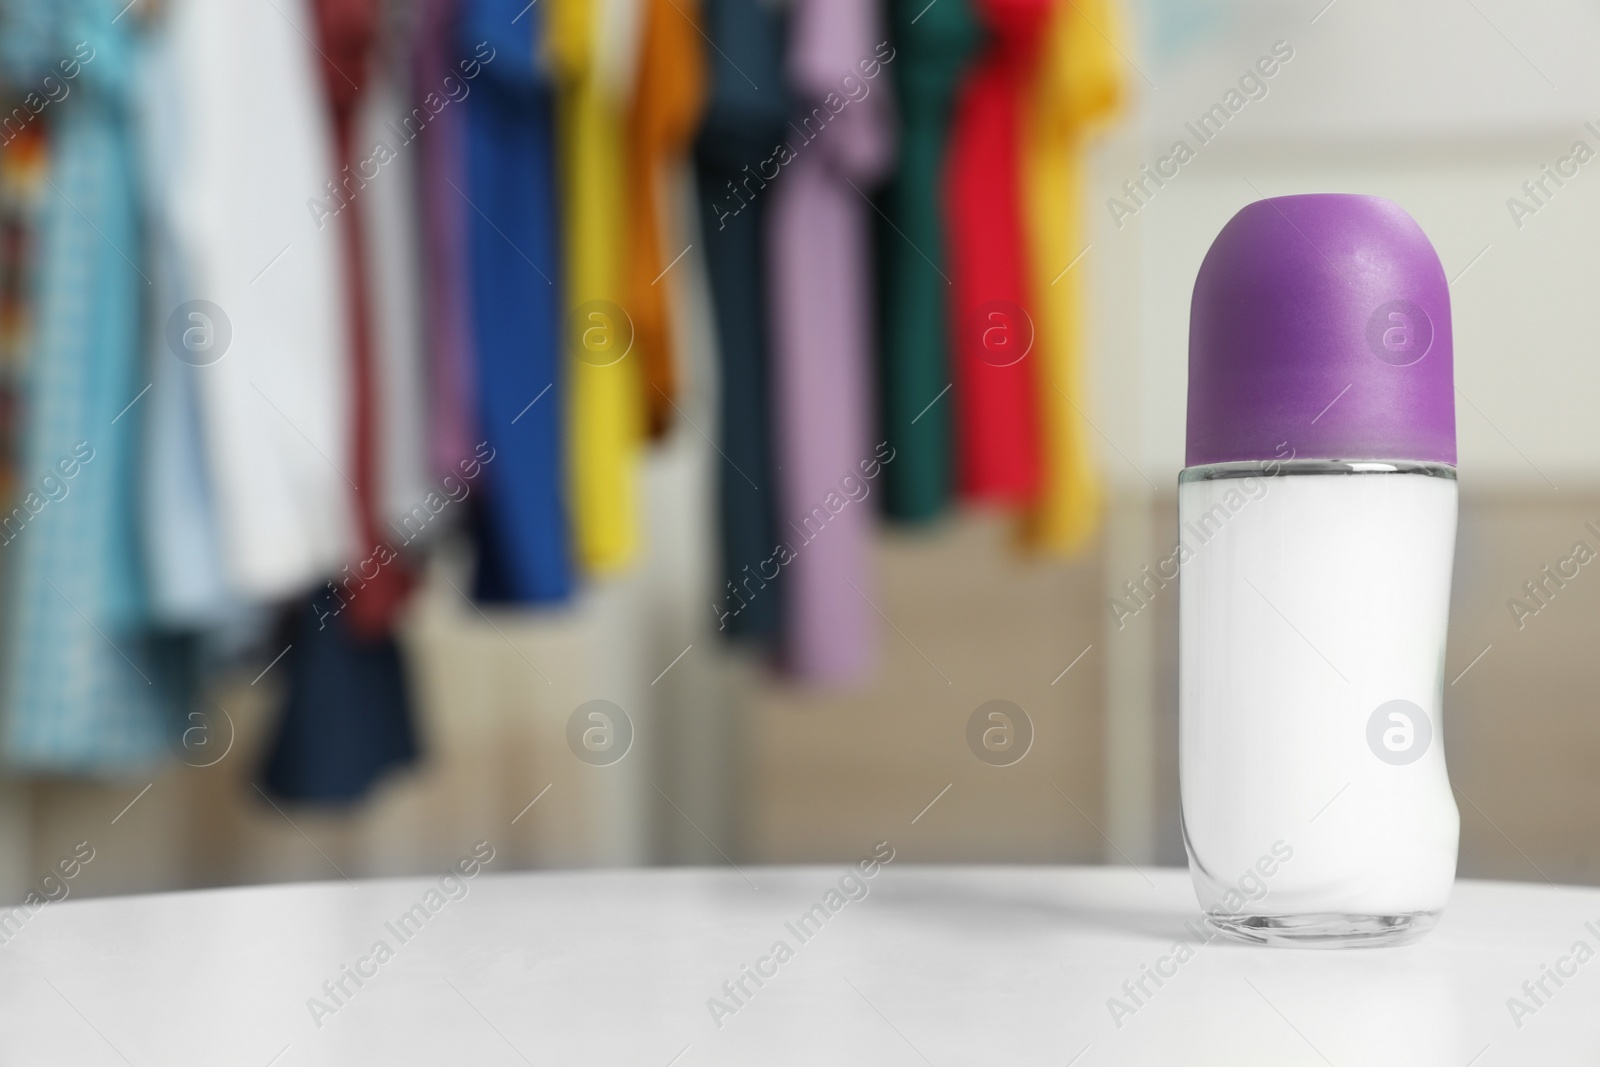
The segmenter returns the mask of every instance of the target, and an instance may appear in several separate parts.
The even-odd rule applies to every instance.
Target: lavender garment
[[[1419,225],[1398,205],[1375,196],[1319,194],[1268,199],[1245,206],[1222,230],[1201,265],[1191,307],[1187,465],[1273,459],[1292,454],[1301,458],[1417,460],[1456,463],[1451,317],[1448,284],[1437,255]]]
[[[462,104],[450,100],[446,79],[452,78],[451,87],[463,82],[456,29],[461,0],[424,0],[417,32],[414,64],[416,104],[426,114],[429,93],[448,102],[429,120],[418,141],[427,306],[428,379],[432,398],[429,409],[429,461],[437,476],[458,473],[460,462],[471,457],[480,438],[475,416],[476,378],[474,342],[468,313],[466,200],[464,112]]]
[[[870,208],[862,193],[888,169],[893,151],[889,81],[874,50],[882,40],[875,5],[857,0],[796,0],[791,9],[788,72],[793,97],[802,103],[786,144],[792,155],[769,186],[756,194],[771,197],[768,224],[776,454],[778,458],[779,533],[794,555],[785,568],[785,662],[791,672],[802,679],[843,680],[862,674],[873,662],[877,627],[868,572],[873,504],[864,497],[877,486],[864,476],[864,465],[873,461],[871,382],[873,328],[871,318]],[[864,60],[876,77],[865,77]]]

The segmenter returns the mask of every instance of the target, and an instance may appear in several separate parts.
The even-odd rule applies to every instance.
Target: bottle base
[[[1441,914],[1438,910],[1386,915],[1364,915],[1337,913],[1320,913],[1297,915],[1243,915],[1212,913],[1205,916],[1206,924],[1228,939],[1249,943],[1280,947],[1329,948],[1382,947],[1403,944],[1418,938],[1433,928]]]

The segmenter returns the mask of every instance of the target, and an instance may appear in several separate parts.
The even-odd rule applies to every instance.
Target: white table
[[[809,1065],[1165,1065],[1400,1065],[1595,1064],[1600,1046],[1600,958],[1561,965],[1576,972],[1517,1027],[1506,1002],[1581,941],[1600,951],[1600,890],[1462,881],[1439,927],[1415,947],[1344,951],[1286,950],[1196,942],[1183,925],[1198,914],[1185,872],[1120,868],[946,868],[887,865],[804,942],[789,927],[846,873],[846,866],[477,875],[403,941],[388,925],[425,897],[437,879],[336,882],[117,898],[47,905],[0,949],[0,1063],[174,1067],[441,1064]],[[1193,958],[1160,964],[1171,976],[1117,1026],[1106,1002],[1123,988],[1188,938]],[[751,965],[776,972],[716,1022],[707,1002]],[[371,975],[336,1007],[321,986],[357,964]],[[759,963],[779,939],[794,949],[792,959]],[[306,1001],[316,995],[334,1011],[315,1022]],[[381,938],[395,950],[383,963],[366,955]]]

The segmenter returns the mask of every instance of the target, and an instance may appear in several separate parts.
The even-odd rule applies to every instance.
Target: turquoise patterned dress
[[[8,573],[4,618],[0,753],[12,768],[40,772],[113,773],[149,764],[165,754],[179,706],[165,670],[144,636],[145,610],[140,577],[135,498],[141,404],[135,402],[148,381],[141,365],[141,303],[149,283],[142,268],[131,104],[137,28],[135,12],[119,13],[125,0],[0,0],[0,74],[11,100],[35,90],[53,97],[34,120],[47,124],[50,161],[39,223],[33,341],[24,382],[22,450],[16,507],[5,519],[0,562]]]

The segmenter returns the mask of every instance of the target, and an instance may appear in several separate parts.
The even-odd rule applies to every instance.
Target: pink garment
[[[463,53],[458,41],[459,0],[424,0],[415,39],[414,73],[415,105],[429,120],[417,140],[423,241],[428,378],[430,389],[428,459],[437,477],[458,473],[458,463],[471,458],[481,437],[478,428],[475,354],[466,289],[468,278],[466,212],[472,210],[466,201],[464,105],[450,101],[435,115],[424,102],[431,93],[436,102],[465,80],[458,62]]]
[[[768,227],[779,534],[792,556],[783,566],[784,664],[798,678],[830,681],[857,678],[874,663],[878,625],[869,575],[870,533],[875,505],[869,499],[881,461],[872,438],[873,292],[870,246],[873,208],[865,198],[870,186],[888,171],[893,155],[893,111],[884,59],[894,57],[880,28],[876,4],[853,0],[795,0],[791,9],[788,75],[798,114],[774,160],[780,172],[764,161],[752,168],[770,183],[754,195],[770,196]]]

